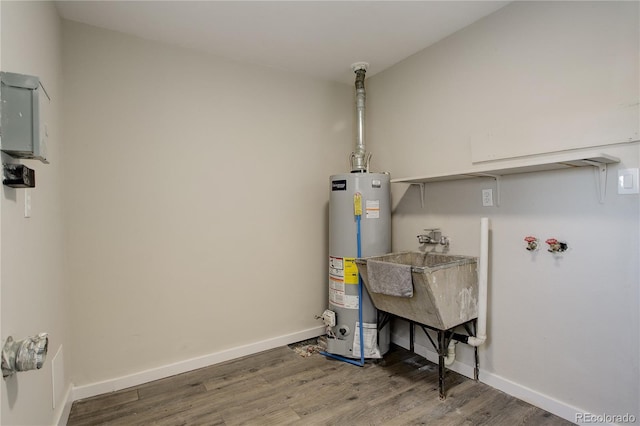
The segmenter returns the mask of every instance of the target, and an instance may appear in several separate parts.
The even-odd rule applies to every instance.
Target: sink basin
[[[468,256],[408,251],[357,259],[356,262],[360,275],[376,308],[400,317],[441,330],[447,330],[478,317],[478,291],[477,258]],[[373,292],[370,287],[367,269],[367,260],[372,260],[388,263],[391,269],[396,265],[410,265],[413,297],[399,297]]]

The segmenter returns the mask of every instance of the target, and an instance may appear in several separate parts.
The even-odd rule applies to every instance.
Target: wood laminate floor
[[[481,383],[471,380],[451,371],[446,372],[447,400],[438,400],[438,374],[436,365],[400,347],[394,346],[383,360],[370,361],[362,368],[317,354],[304,358],[288,347],[279,348],[112,393],[74,402],[68,422],[69,426],[92,425],[282,425],[287,424],[310,425],[509,425],[567,425],[571,423]]]

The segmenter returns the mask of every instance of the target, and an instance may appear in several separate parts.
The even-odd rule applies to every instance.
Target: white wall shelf
[[[496,206],[500,204],[500,177],[506,175],[574,168],[588,166],[597,168],[599,175],[599,185],[598,189],[600,202],[603,203],[606,193],[607,164],[620,163],[619,158],[610,155],[599,153],[563,152],[565,153],[543,155],[532,157],[525,157],[514,159],[477,163],[470,169],[449,173],[434,174],[412,177],[391,179],[391,183],[404,183],[412,185],[418,185],[421,189],[421,201],[424,208],[424,188],[426,183],[487,177],[495,179],[497,188]]]

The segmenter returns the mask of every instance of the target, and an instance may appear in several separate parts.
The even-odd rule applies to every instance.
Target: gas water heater
[[[327,330],[327,353],[349,358],[378,358],[388,350],[390,339],[390,325],[378,330],[377,311],[359,277],[355,258],[387,254],[391,248],[391,226],[390,177],[388,173],[369,173],[370,154],[366,153],[364,145],[364,79],[368,64],[359,63],[351,65],[356,75],[357,137],[355,150],[351,155],[351,173],[330,176],[329,225],[329,308],[323,315]],[[364,355],[360,350],[364,346]]]

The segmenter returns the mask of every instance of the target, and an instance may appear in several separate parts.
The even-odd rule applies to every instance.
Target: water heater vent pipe
[[[364,173],[368,172],[371,155],[366,153],[364,138],[365,126],[365,98],[366,98],[364,81],[366,72],[368,70],[369,64],[365,62],[358,62],[351,65],[356,77],[355,83],[356,91],[357,131],[355,149],[350,158],[352,173]]]

